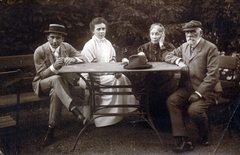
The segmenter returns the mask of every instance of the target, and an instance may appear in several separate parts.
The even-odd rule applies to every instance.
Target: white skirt
[[[134,95],[101,95],[103,96],[98,96],[97,103],[100,105],[138,105],[139,103],[136,99]],[[101,84],[104,85],[131,85],[131,83],[129,79],[123,74],[122,75],[120,78],[116,79],[114,75],[101,75],[99,78]],[[95,123],[96,127],[100,127],[107,126],[115,124],[119,122],[123,119],[123,116],[103,116],[105,117],[100,117],[95,119]],[[136,108],[105,108],[107,109],[102,109],[97,112],[106,113],[129,113],[134,111],[138,109]],[[106,89],[101,89],[102,92],[130,92],[133,90],[130,88],[110,88]]]

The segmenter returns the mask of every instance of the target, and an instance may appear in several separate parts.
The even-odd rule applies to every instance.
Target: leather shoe
[[[207,137],[203,138],[202,139],[201,144],[202,146],[206,146],[210,145],[209,141]]]
[[[172,149],[174,151],[172,152],[181,153],[182,152],[189,151],[193,150],[193,145],[191,141],[182,141],[180,144]]]
[[[50,145],[54,142],[54,135],[53,137],[54,133],[54,128],[49,128],[45,138],[44,139],[42,146],[45,146],[43,147]]]
[[[77,121],[78,121],[82,122],[85,118],[83,115],[75,105],[71,110],[71,111],[73,114],[77,119]]]

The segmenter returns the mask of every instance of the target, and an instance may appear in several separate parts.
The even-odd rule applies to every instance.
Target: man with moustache
[[[175,64],[181,67],[183,71],[180,79],[178,88],[167,100],[167,106],[170,116],[171,120],[173,137],[178,141],[177,145],[173,149],[174,152],[182,152],[192,150],[193,146],[192,141],[188,137],[187,129],[185,125],[183,111],[186,110],[189,116],[194,122],[197,126],[199,135],[201,139],[201,144],[204,146],[209,145],[208,136],[208,119],[206,113],[207,108],[211,105],[215,103],[215,91],[214,89],[218,81],[219,75],[218,62],[219,64],[218,54],[218,50],[216,46],[212,43],[202,38],[203,33],[202,30],[202,23],[196,20],[192,20],[183,26],[183,31],[185,32],[186,42],[179,47],[175,49],[171,52],[165,57],[165,61],[171,63]]]

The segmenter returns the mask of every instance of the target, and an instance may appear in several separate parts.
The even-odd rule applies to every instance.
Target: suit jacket
[[[39,82],[40,84],[41,79],[44,79],[53,75],[56,75],[50,70],[50,66],[55,62],[55,57],[52,52],[50,48],[49,44],[48,42],[40,46],[35,50],[34,55],[34,61],[36,72],[36,74],[32,83],[34,92],[40,97],[42,96],[42,94],[39,87]],[[69,44],[65,42],[64,42],[60,45],[60,49],[59,54],[61,57],[76,57],[86,62],[86,58],[82,55],[73,47]],[[68,79],[70,83],[73,83],[73,79]]]
[[[184,62],[189,68],[189,78],[192,85],[195,91],[199,92],[202,96],[206,98],[214,95],[214,89],[217,83],[218,83],[219,75],[219,66],[218,68],[219,61],[218,54],[218,50],[216,46],[210,42],[202,38],[198,44],[194,49],[191,55],[190,50],[190,46],[187,42],[182,44],[181,46],[171,52],[165,57],[165,61],[171,63],[175,63],[175,62],[178,58],[182,58]],[[185,79],[181,78],[179,82],[179,86],[180,85]],[[220,89],[222,88],[217,88]]]

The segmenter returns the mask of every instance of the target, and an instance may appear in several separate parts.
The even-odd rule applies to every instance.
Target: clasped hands
[[[67,57],[59,57],[59,59],[58,57],[53,65],[53,67],[57,70],[61,69],[63,65],[68,65],[72,64],[76,62],[76,59],[75,58]]]
[[[114,73],[115,78],[117,79],[121,77],[122,75],[122,73]],[[111,61],[109,62],[111,63],[115,63],[117,62],[113,60]]]

